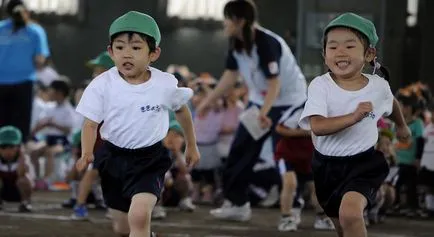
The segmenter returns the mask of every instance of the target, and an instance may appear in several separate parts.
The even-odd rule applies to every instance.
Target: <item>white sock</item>
[[[76,180],[70,182],[71,190],[71,198],[73,199],[77,199],[79,186],[79,181],[74,181]]]

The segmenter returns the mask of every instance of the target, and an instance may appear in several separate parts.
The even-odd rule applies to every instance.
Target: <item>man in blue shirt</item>
[[[0,21],[0,126],[11,125],[18,127],[21,131],[26,140],[29,133],[33,95],[33,83],[36,79],[36,70],[44,65],[46,59],[49,55],[49,52],[46,33],[41,26],[32,22],[29,14],[22,0],[9,0],[6,11],[10,18]]]

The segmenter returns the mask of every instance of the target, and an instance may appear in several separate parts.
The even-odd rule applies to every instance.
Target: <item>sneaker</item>
[[[77,201],[75,200],[77,199],[71,198],[66,200],[62,203],[62,207],[65,208],[71,209],[75,207],[73,206],[75,206]]]
[[[418,210],[417,213],[418,217],[423,218],[421,219],[426,219],[430,217],[430,213],[428,211],[424,210]]]
[[[300,208],[292,208],[291,211],[291,217],[292,217],[294,222],[298,225],[301,223],[301,213],[302,209]]]
[[[74,208],[72,216],[71,214],[71,219],[76,220],[84,220],[88,219],[88,211],[86,206],[84,205],[79,205],[75,207]]]
[[[193,203],[191,198],[189,197],[182,199],[179,204],[179,208],[183,211],[192,212],[196,209],[196,207]]]
[[[278,185],[274,185],[270,190],[266,198],[262,201],[261,201],[259,205],[263,207],[271,207],[275,205],[279,200],[280,196],[280,191]]]
[[[314,223],[314,229],[321,230],[335,230],[335,228],[334,224],[329,217],[325,217],[317,216]]]
[[[278,231],[286,232],[287,231],[296,231],[298,227],[298,224],[294,222],[294,218],[291,216],[287,217],[282,217],[279,222],[278,227]]]
[[[32,212],[32,205],[31,207],[30,203],[21,203],[18,208],[18,212],[23,213],[28,213]]]
[[[152,212],[152,219],[163,219],[167,217],[167,214],[165,210],[161,205],[156,205],[158,206],[155,206]]]
[[[238,221],[244,222],[245,221],[250,221],[252,212],[250,207],[250,203],[248,202],[242,206],[238,206],[232,205],[229,201],[225,201],[223,205],[219,208],[211,210],[210,214],[216,218],[219,219]]]

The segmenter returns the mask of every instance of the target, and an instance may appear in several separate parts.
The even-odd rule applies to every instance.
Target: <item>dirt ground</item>
[[[77,237],[116,237],[111,233],[110,221],[104,217],[105,213],[100,211],[91,211],[91,221],[73,221],[68,218],[72,210],[60,209],[60,202],[68,197],[68,193],[37,193],[34,198],[34,212],[29,214],[16,213],[16,204],[7,204],[5,210],[0,213],[0,237]],[[238,223],[215,221],[208,215],[209,207],[200,207],[195,213],[181,213],[174,209],[169,210],[167,219],[160,221],[153,221],[153,231],[157,232],[160,237],[242,237],[247,236],[256,237],[281,237],[285,236],[302,237],[332,237],[336,236],[333,232],[313,230],[313,214],[309,212],[304,213],[302,225],[297,232],[285,233],[279,233],[276,229],[276,224],[278,220],[278,210],[255,209],[253,219],[247,223]],[[424,221],[401,218],[388,218],[386,223],[368,228],[371,237],[434,237],[434,221]]]

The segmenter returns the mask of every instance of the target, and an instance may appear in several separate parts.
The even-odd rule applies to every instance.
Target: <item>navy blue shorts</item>
[[[326,156],[321,154],[315,150],[312,166],[316,193],[319,203],[329,217],[339,217],[339,211],[341,202],[343,197],[347,192],[354,191],[359,193],[367,199],[368,203],[368,207],[374,203],[378,189],[380,188],[389,172],[389,167],[387,162],[382,153],[372,148],[364,152],[352,156],[342,157]]]
[[[108,207],[117,210],[124,212],[128,212],[131,202],[132,197],[136,194],[141,193],[150,193],[154,195],[159,199],[164,185],[164,176],[168,169],[173,165],[167,149],[163,147],[162,142],[159,142],[151,146],[138,149],[128,149],[118,147],[106,141],[98,152],[99,153],[95,158],[94,166],[99,172],[101,179],[101,185],[105,202]]]

